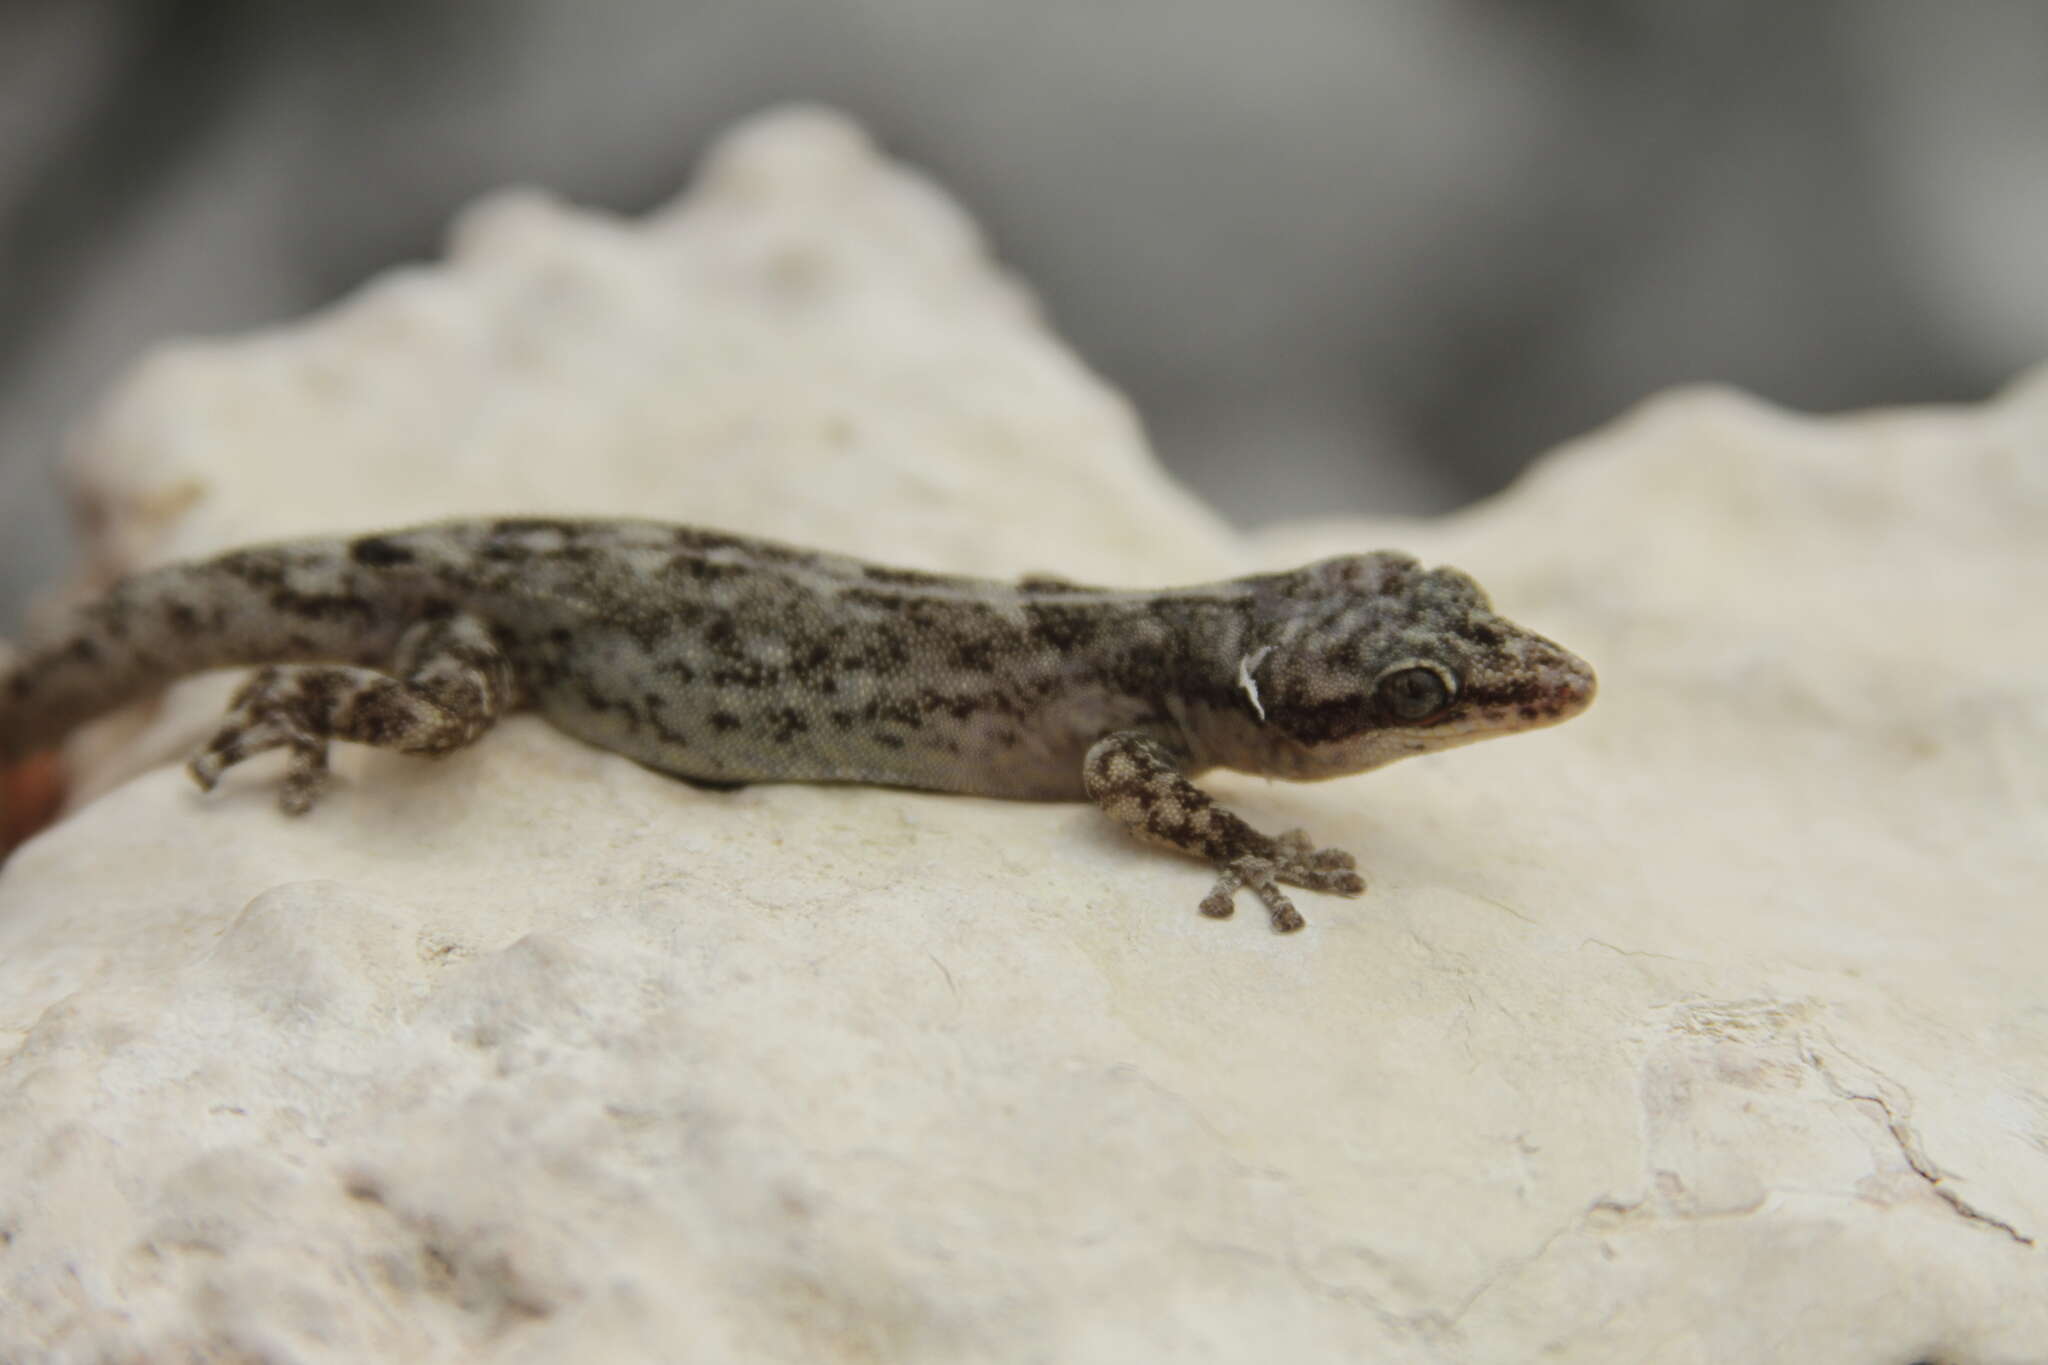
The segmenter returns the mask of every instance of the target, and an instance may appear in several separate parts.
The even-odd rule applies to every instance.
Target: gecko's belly
[[[1021,725],[996,716],[924,717],[915,726],[899,720],[869,728],[831,724],[830,707],[792,702],[747,709],[690,708],[650,695],[632,703],[612,702],[596,708],[584,697],[565,707],[559,698],[536,698],[536,705],[556,728],[660,771],[699,781],[743,783],[788,781],[866,783],[1024,800],[1084,800],[1082,757],[1098,734],[1063,723]]]

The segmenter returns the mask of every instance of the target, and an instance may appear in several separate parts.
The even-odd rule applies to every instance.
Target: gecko
[[[1252,891],[1281,933],[1304,925],[1282,884],[1350,897],[1366,889],[1350,853],[1316,846],[1302,830],[1263,834],[1190,780],[1215,767],[1300,782],[1362,772],[1400,758],[1564,721],[1595,695],[1594,671],[1570,651],[1499,616],[1470,576],[1386,550],[1179,589],[1121,590],[1038,576],[1005,582],[895,568],[717,531],[650,521],[517,518],[451,521],[384,533],[272,543],[137,573],[36,631],[0,669],[0,764],[52,747],[72,728],[190,673],[255,666],[188,771],[203,790],[256,753],[286,751],[278,802],[289,815],[311,810],[327,782],[329,742],[343,740],[432,758],[469,746],[509,710],[528,707],[563,732],[704,787],[795,781],[880,784],[989,797],[1093,803],[1138,840],[1196,856],[1217,873],[1200,912],[1228,918],[1239,889]]]

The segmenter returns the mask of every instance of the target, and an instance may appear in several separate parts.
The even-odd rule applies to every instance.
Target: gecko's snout
[[[1578,714],[1590,705],[1597,693],[1598,685],[1594,670],[1587,662],[1562,647],[1549,645],[1551,656],[1536,669],[1540,699],[1537,703],[1543,714],[1540,718],[1546,722],[1562,721]]]
[[[1471,703],[1478,730],[1493,733],[1554,725],[1577,715],[1591,704],[1598,689],[1593,667],[1572,652],[1534,633],[1517,630],[1512,638],[1469,674]]]

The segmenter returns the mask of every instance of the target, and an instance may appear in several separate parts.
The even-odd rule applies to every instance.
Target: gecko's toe
[[[1277,933],[1290,933],[1298,931],[1305,926],[1305,921],[1276,881],[1269,879],[1261,883],[1253,884],[1252,888],[1259,897],[1267,909],[1273,930]]]
[[[1280,869],[1276,874],[1281,881],[1313,891],[1350,897],[1361,895],[1366,889],[1366,882],[1360,874],[1348,869],[1323,869],[1311,866]]]
[[[1202,913],[1213,918],[1227,918],[1233,913],[1235,892],[1240,888],[1252,891],[1266,907],[1275,932],[1289,933],[1301,929],[1305,922],[1278,883],[1282,873],[1280,866],[1270,859],[1245,856],[1224,866],[1214,889],[1201,904]]]
[[[1346,851],[1336,848],[1316,849],[1303,830],[1291,830],[1276,839],[1284,854],[1276,862],[1272,873],[1278,880],[1310,890],[1348,896],[1361,895],[1366,888],[1365,880],[1356,872],[1356,859]]]
[[[212,791],[226,770],[254,755],[279,746],[288,740],[273,726],[258,725],[250,726],[230,722],[217,731],[202,750],[187,763],[187,771],[202,790]]]
[[[1244,883],[1243,877],[1236,869],[1224,868],[1215,885],[1207,896],[1200,902],[1199,909],[1204,916],[1216,919],[1227,919],[1233,916],[1235,907],[1234,902],[1235,893]]]
[[[289,748],[292,753],[279,803],[289,813],[301,813],[311,805],[325,776],[325,745],[281,714],[252,714],[246,705],[236,707],[204,747],[187,763],[187,772],[202,790],[213,791],[226,770],[250,758],[277,748]]]
[[[227,764],[217,753],[210,749],[194,755],[186,765],[187,773],[201,790],[210,792],[214,789]]]
[[[293,743],[285,777],[277,796],[280,808],[287,815],[302,815],[311,810],[323,793],[330,775],[325,744],[317,741],[303,741]]]

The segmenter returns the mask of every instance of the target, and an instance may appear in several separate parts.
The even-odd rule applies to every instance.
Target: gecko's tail
[[[151,685],[171,677],[155,666],[162,650],[161,638],[172,633],[156,620],[141,620],[133,607],[150,593],[136,591],[150,578],[149,574],[120,585],[105,597],[56,619],[18,646],[10,645],[0,652],[0,768],[55,748],[77,726],[147,692]]]
[[[320,540],[260,546],[208,560],[169,565],[124,579],[102,596],[47,623],[0,662],[0,767],[56,746],[76,727],[183,677],[212,669],[257,663],[350,662],[383,656],[393,645],[394,618],[383,573],[350,561],[345,542]]]
[[[20,646],[0,641],[0,768],[8,768],[31,756],[52,750],[78,725],[122,703],[143,690],[133,664],[112,655],[105,613],[96,605],[74,612]]]

